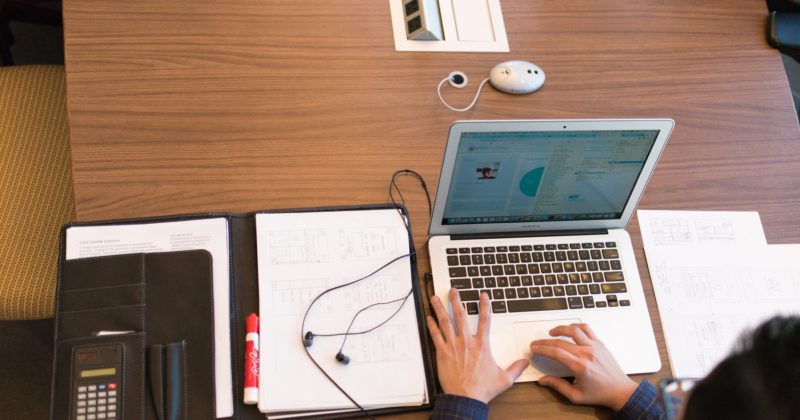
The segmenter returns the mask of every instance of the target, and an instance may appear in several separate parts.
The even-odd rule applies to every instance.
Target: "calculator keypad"
[[[120,417],[118,407],[118,386],[116,382],[110,382],[96,384],[79,386],[77,390],[77,397],[75,409],[75,420],[97,420],[116,419]]]

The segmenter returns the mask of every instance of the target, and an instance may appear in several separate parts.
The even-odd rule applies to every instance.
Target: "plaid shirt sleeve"
[[[639,385],[624,407],[614,414],[613,420],[662,420],[667,418],[664,409],[658,401],[658,392],[655,386],[644,379]]]
[[[483,402],[466,397],[448,394],[444,394],[436,397],[432,414],[430,420],[484,420],[488,418],[489,406]]]

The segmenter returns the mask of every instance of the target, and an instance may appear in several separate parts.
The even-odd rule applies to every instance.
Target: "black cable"
[[[303,317],[301,325],[301,341],[305,352],[307,356],[317,368],[335,387],[367,417],[375,419],[370,412],[359,404],[322,368],[310,353],[305,344],[305,324],[313,306],[321,297],[331,292],[357,283],[369,278],[395,262],[407,257],[415,257],[417,253],[413,239],[413,235],[408,219],[403,213],[402,208],[405,208],[405,201],[401,191],[396,182],[397,176],[412,176],[419,181],[427,200],[429,217],[432,217],[432,204],[430,194],[423,177],[415,171],[408,169],[403,169],[393,173],[389,187],[389,197],[397,209],[407,231],[411,248],[410,252],[395,258],[368,274],[355,280],[324,290],[311,301]],[[311,334],[322,337],[344,336],[339,352],[340,355],[349,335],[357,335],[369,333],[391,321],[402,309],[413,292],[413,287],[404,297],[389,301],[372,304],[359,310],[353,317],[345,333],[317,334]],[[394,312],[386,319],[380,323],[368,329],[356,332],[349,332],[360,314],[374,307],[403,301]],[[396,200],[393,193],[395,189],[400,197],[401,207]],[[422,247],[427,248],[428,240]]]

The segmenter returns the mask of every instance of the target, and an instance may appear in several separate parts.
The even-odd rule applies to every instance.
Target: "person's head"
[[[717,366],[708,376],[694,386],[684,411],[684,420],[705,419],[762,419],[779,420],[800,419],[800,317],[775,317],[758,327],[753,333],[742,340],[737,349]]]

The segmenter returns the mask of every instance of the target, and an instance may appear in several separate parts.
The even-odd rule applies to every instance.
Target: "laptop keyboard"
[[[446,252],[451,286],[459,290],[460,296],[468,314],[479,314],[479,294],[484,291],[490,296],[492,313],[506,313],[553,310],[609,308],[630,306],[630,301],[624,298],[627,290],[618,251],[615,242],[589,242],[510,246],[447,248]]]

